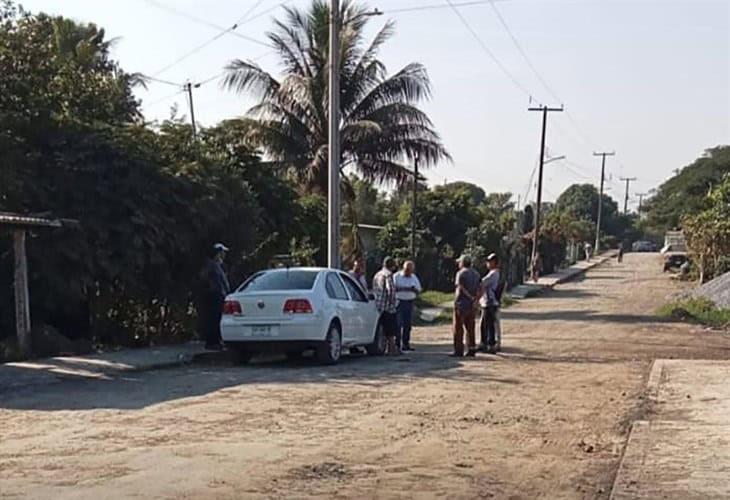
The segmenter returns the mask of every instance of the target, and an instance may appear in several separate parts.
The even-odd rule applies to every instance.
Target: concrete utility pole
[[[545,162],[545,146],[546,136],[547,116],[549,112],[562,112],[564,109],[562,104],[560,108],[551,108],[546,106],[534,107],[528,108],[528,111],[539,111],[543,113],[541,141],[537,196],[534,225],[534,235],[531,262],[533,269],[537,259],[540,225],[540,221],[542,194],[543,169]],[[534,268],[532,271],[534,281],[538,278]]]
[[[411,250],[411,258],[415,260],[416,256],[416,244],[417,222],[416,216],[417,212],[417,202],[418,180],[419,175],[418,171],[419,161],[419,157],[417,154],[414,159],[413,188],[412,215]]]
[[[602,163],[601,176],[599,198],[597,219],[597,223],[595,245],[595,254],[597,254],[599,250],[600,246],[600,235],[602,212],[602,199],[604,190],[605,172],[605,165],[607,156],[614,156],[616,152],[604,152],[598,153],[594,152],[593,155],[602,157]]]
[[[630,182],[635,181],[638,179],[636,178],[623,178],[623,177],[619,179],[626,182],[625,198],[624,209],[624,214],[627,214],[628,212],[629,189]]]
[[[197,128],[195,118],[193,97],[192,88],[199,88],[201,84],[194,84],[189,82],[184,85],[184,89],[188,95],[189,107],[191,118],[192,134],[193,140],[197,140]]]
[[[329,141],[328,154],[328,171],[329,175],[328,192],[328,268],[340,268],[340,160],[339,127],[340,91],[339,78],[339,30],[340,16],[339,0],[331,0],[330,9],[329,44],[329,126],[328,137]]]

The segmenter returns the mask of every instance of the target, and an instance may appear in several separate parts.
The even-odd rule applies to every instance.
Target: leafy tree
[[[689,165],[683,168],[660,186],[655,195],[649,199],[644,208],[646,215],[644,226],[655,232],[660,233],[679,226],[683,216],[697,213],[705,208],[708,201],[707,194],[716,186],[722,182],[724,177],[730,172],[730,146],[724,145],[709,149],[699,158]]]
[[[725,176],[724,180],[708,194],[705,204],[707,208],[695,214],[685,216],[682,220],[684,230],[690,252],[694,257],[699,267],[699,278],[701,283],[708,279],[727,271],[730,265],[730,174]]]
[[[341,133],[342,168],[350,166],[367,180],[405,182],[411,175],[402,159],[419,157],[424,167],[449,157],[427,115],[415,105],[430,95],[430,84],[425,68],[417,63],[410,63],[392,76],[387,76],[384,64],[377,58],[380,47],[394,35],[394,23],[388,22],[369,44],[365,45],[365,30],[368,20],[365,6],[346,0],[342,3],[340,15]],[[313,0],[307,11],[285,6],[286,21],[276,20],[274,29],[268,36],[284,67],[284,77],[279,80],[252,62],[236,60],[228,64],[225,85],[234,92],[254,94],[260,102],[248,111],[248,117],[242,120],[248,127],[247,137],[271,157],[275,165],[287,169],[307,191],[327,193],[327,147],[328,143],[327,66],[330,11],[325,0]]]

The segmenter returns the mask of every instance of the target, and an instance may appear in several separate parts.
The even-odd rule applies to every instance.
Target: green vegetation
[[[688,299],[667,304],[661,307],[658,312],[660,316],[673,319],[685,321],[691,321],[719,328],[725,328],[730,326],[730,309],[721,309],[716,307],[713,302],[707,299]]]
[[[702,210],[696,213],[685,215],[682,221],[689,251],[695,261],[698,268],[700,283],[719,275],[730,269],[730,173],[703,199]]]
[[[441,307],[453,303],[454,299],[454,292],[442,292],[430,290],[426,291],[419,295],[416,305],[421,308],[430,308]]]

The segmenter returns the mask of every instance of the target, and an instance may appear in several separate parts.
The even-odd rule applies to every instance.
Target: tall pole
[[[638,213],[640,217],[641,215],[641,213],[643,205],[643,198],[649,195],[646,193],[637,193],[638,198],[639,196]]]
[[[564,107],[556,108],[550,108],[545,105],[540,107],[531,107],[527,109],[530,111],[541,111],[543,114],[541,140],[537,196],[534,225],[534,234],[531,261],[533,278],[536,282],[538,278],[535,265],[537,260],[540,225],[540,221],[542,197],[543,171],[545,161],[545,150],[546,134],[547,118],[548,112],[562,112]]]
[[[14,232],[14,251],[15,267],[14,286],[15,308],[17,341],[23,357],[29,357],[32,353],[31,330],[27,266],[26,245],[26,232],[23,228]]]
[[[624,214],[628,214],[629,189],[630,182],[635,181],[638,179],[634,177],[635,178],[621,178],[619,179],[626,182],[625,198],[624,203]]]
[[[615,152],[605,152],[597,153],[593,152],[594,156],[602,156],[602,164],[600,186],[598,207],[597,222],[596,226],[595,253],[597,254],[599,250],[600,246],[600,236],[602,213],[602,206],[604,186],[605,176],[605,170],[606,156],[611,156],[615,155]]]
[[[194,141],[197,140],[197,130],[194,109],[193,92],[192,94],[193,84],[189,82],[184,85],[184,87],[188,94],[189,106],[190,113],[191,117],[192,135]],[[199,87],[199,83],[195,87]]]
[[[411,216],[412,220],[411,243],[411,258],[416,259],[416,250],[417,214],[417,202],[418,180],[419,172],[418,174],[419,158],[417,154],[414,159],[413,191],[412,208],[412,212]]]
[[[340,230],[340,179],[339,114],[340,89],[339,80],[339,0],[331,0],[330,9],[329,56],[329,126],[328,171],[329,175],[328,192],[328,268],[340,268],[340,250],[339,246],[340,240],[339,236]]]

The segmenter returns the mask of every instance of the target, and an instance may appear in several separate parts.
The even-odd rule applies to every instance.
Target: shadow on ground
[[[23,388],[13,393],[3,395],[0,408],[19,410],[54,411],[107,409],[132,410],[181,399],[200,396],[228,388],[245,385],[265,385],[275,398],[277,384],[325,384],[335,390],[341,386],[371,388],[386,387],[396,380],[436,377],[442,380],[454,380],[467,384],[473,381],[473,375],[458,369],[465,363],[489,363],[489,357],[465,358],[452,358],[447,356],[451,347],[446,344],[419,344],[415,353],[399,357],[371,357],[364,355],[345,356],[337,366],[321,366],[306,358],[295,361],[267,358],[256,360],[249,366],[237,366],[228,361],[212,360],[183,367],[138,373],[121,374],[111,379],[68,380],[57,384]],[[520,384],[517,380],[492,376],[487,373],[479,378],[480,384],[487,380],[503,384]]]

